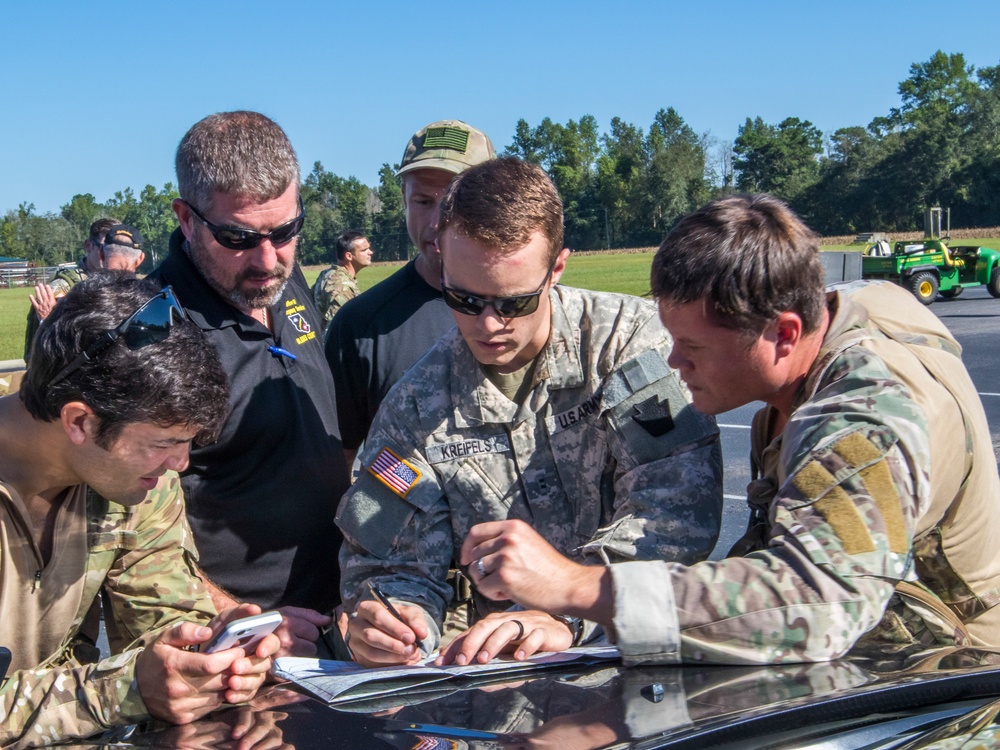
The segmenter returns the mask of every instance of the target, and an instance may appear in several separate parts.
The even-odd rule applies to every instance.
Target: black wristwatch
[[[581,618],[562,615],[553,615],[553,618],[563,623],[569,628],[573,638],[571,646],[575,647],[579,645],[583,636],[583,621]]]

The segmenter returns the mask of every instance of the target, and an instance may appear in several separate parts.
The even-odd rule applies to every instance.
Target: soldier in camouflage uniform
[[[101,270],[120,270],[136,272],[145,257],[142,251],[143,238],[135,229],[110,218],[101,218],[92,223],[88,238],[85,242],[85,254],[74,268],[61,268],[49,283],[35,286],[35,294],[30,297],[32,306],[29,310],[25,338],[24,361],[29,362],[32,341],[40,323],[50,312],[57,299],[62,297],[75,285],[86,278],[89,273]]]
[[[456,179],[441,204],[442,290],[458,325],[408,371],[382,404],[360,459],[364,470],[342,501],[336,519],[346,538],[341,557],[343,599],[354,615],[349,626],[350,645],[358,661],[367,665],[413,661],[420,657],[415,637],[430,651],[438,644],[443,614],[451,593],[445,576],[468,530],[481,521],[518,518],[534,525],[556,548],[577,560],[599,566],[615,560],[668,559],[692,563],[709,555],[718,535],[721,510],[721,458],[715,421],[694,411],[676,374],[665,364],[671,343],[651,304],[638,298],[557,287],[570,251],[562,249],[562,206],[553,184],[539,168],[512,158],[475,165]],[[555,619],[542,612],[508,612],[474,592],[476,626],[457,641],[487,655],[516,648],[524,654],[586,638],[593,627],[587,623]],[[407,621],[397,621],[372,596],[368,583],[377,583]]]
[[[356,282],[357,274],[372,263],[373,252],[369,241],[362,233],[351,231],[342,234],[336,241],[336,263],[321,273],[312,287],[314,302],[323,319],[323,327],[325,331],[333,317],[347,301],[357,296],[360,292]]]
[[[1000,532],[1000,484],[984,410],[960,357],[960,348],[941,321],[893,284],[854,283],[824,294],[816,238],[783,203],[767,196],[735,196],[712,203],[682,221],[663,242],[653,263],[652,288],[676,344],[669,361],[680,371],[699,410],[716,414],[759,399],[767,404],[755,417],[752,435],[754,480],[747,489],[752,512],[748,532],[725,561],[689,566],[672,563],[628,563],[597,572],[569,567],[542,541],[521,529],[477,528],[466,542],[462,559],[502,554],[505,560],[530,556],[540,575],[547,575],[544,592],[530,586],[534,574],[500,562],[501,573],[481,587],[525,604],[590,615],[611,628],[627,661],[705,660],[730,663],[816,661],[835,659],[854,647],[856,653],[906,653],[941,644],[1000,645],[1000,561],[994,542]]]
[[[0,687],[0,745],[6,748],[44,745],[152,717],[185,723],[225,703],[250,699],[262,681],[279,641],[271,635],[249,659],[240,648],[211,655],[188,653],[182,649],[204,642],[223,621],[260,611],[250,605],[217,617],[207,590],[194,571],[196,557],[176,470],[184,469],[191,440],[211,441],[225,418],[228,388],[219,360],[196,327],[186,321],[169,291],[133,278],[104,273],[76,285],[43,323],[36,341],[35,358],[17,394],[0,397],[0,642],[13,651],[12,671]],[[103,596],[106,627],[112,656],[104,660],[81,626],[98,596]]]

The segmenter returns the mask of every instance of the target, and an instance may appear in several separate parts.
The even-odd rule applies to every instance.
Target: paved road
[[[982,399],[991,430],[995,455],[1000,455],[1000,369],[998,365],[998,345],[1000,341],[1000,300],[992,298],[984,287],[965,291],[958,299],[950,300],[939,299],[929,308],[946,324],[963,348],[963,358]],[[712,559],[720,559],[745,530],[747,515],[745,500],[745,487],[750,480],[749,457],[750,446],[749,427],[753,415],[760,406],[759,402],[719,415],[718,420],[722,437],[725,468],[725,501],[723,530]]]

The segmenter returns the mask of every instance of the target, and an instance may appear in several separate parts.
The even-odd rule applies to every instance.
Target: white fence
[[[30,286],[49,281],[62,266],[52,267],[30,267],[25,264],[3,263],[0,267],[0,287],[8,288]],[[66,264],[71,267],[76,264]]]

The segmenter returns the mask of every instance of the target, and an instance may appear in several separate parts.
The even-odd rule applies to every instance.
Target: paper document
[[[505,658],[497,658],[486,664],[436,666],[432,663],[436,653],[418,665],[368,669],[352,662],[293,657],[282,657],[276,660],[273,671],[276,676],[296,683],[314,695],[331,704],[362,698],[389,695],[450,680],[467,680],[485,677],[514,676],[576,662],[588,663],[621,658],[617,647],[604,645],[573,648],[566,651],[541,653],[522,661]]]

